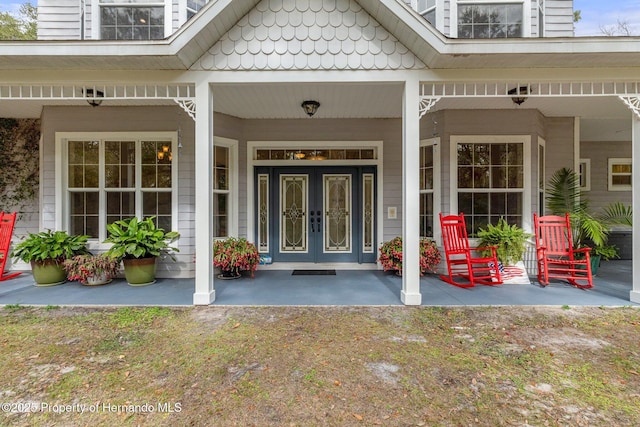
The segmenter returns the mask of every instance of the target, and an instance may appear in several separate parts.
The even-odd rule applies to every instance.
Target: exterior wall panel
[[[39,0],[37,5],[38,9],[37,37],[41,40],[75,40],[80,39],[80,0]]]

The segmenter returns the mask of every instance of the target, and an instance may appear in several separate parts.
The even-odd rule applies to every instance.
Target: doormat
[[[299,270],[295,269],[297,270],[293,270],[292,275],[336,275],[336,271],[332,269],[324,270]]]

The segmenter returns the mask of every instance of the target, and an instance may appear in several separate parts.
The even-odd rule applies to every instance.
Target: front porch
[[[291,270],[258,270],[254,279],[246,278],[231,281],[215,280],[216,300],[214,305],[272,306],[287,305],[340,305],[369,306],[402,305],[400,298],[402,279],[393,275],[377,270],[338,270],[336,276],[291,276]],[[628,297],[632,287],[631,260],[603,262],[594,281],[595,287],[591,290],[580,290],[561,282],[555,282],[545,288],[540,288],[535,278],[530,285],[504,285],[496,287],[479,286],[471,289],[461,289],[447,284],[433,275],[427,275],[419,280],[423,306],[485,306],[518,305],[619,306],[638,305],[628,301]],[[22,305],[101,306],[191,306],[193,302],[194,279],[159,279],[155,285],[144,287],[130,287],[122,279],[101,287],[89,287],[73,282],[58,286],[43,288],[33,286],[33,279],[29,273],[24,273],[17,278],[0,283],[0,305],[18,304]]]

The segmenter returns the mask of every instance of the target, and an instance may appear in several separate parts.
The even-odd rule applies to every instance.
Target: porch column
[[[419,81],[415,79],[405,81],[403,100],[403,139],[402,143],[403,157],[402,165],[403,175],[403,208],[402,212],[403,228],[402,232],[403,244],[403,270],[401,300],[406,305],[421,305],[420,285],[419,244],[420,237],[419,220],[419,116],[419,106],[420,102],[419,91]]]
[[[632,282],[633,286],[630,295],[630,302],[640,303],[640,146],[640,118],[637,113],[632,115],[632,187],[633,224],[632,235]]]
[[[205,81],[196,85],[195,151],[195,220],[194,224],[195,244],[195,291],[193,298],[193,305],[207,305],[215,301],[215,294],[213,276],[213,198],[212,194],[213,146],[213,102],[209,82]]]

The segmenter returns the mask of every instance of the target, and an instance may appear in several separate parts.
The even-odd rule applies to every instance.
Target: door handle
[[[314,218],[312,217],[310,218],[311,228],[311,232],[315,232],[314,225]]]
[[[317,220],[318,226],[318,232],[322,231],[321,230],[321,216],[318,216]]]

